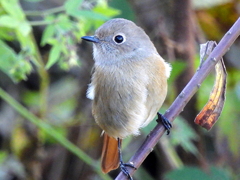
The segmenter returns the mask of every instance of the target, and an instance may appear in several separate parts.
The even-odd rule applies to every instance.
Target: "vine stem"
[[[164,115],[169,121],[173,122],[176,117],[181,113],[186,105],[199,88],[204,80],[207,76],[214,68],[216,64],[224,54],[228,51],[230,47],[234,42],[240,34],[240,17],[230,29],[224,36],[219,43],[197,71],[189,82],[175,100],[169,108]],[[149,134],[141,146],[137,151],[131,158],[129,162],[133,163],[136,168],[138,168],[153,149],[165,131],[165,129],[162,124],[157,124],[153,130]],[[115,180],[123,180],[127,178],[121,171]],[[136,169],[132,168],[128,168],[130,175],[133,175]]]
[[[49,75],[46,69],[45,68],[45,64],[43,59],[41,55],[37,46],[37,43],[32,33],[31,32],[30,37],[31,39],[34,44],[35,48],[35,56],[38,63],[37,68],[38,73],[40,78],[40,88],[39,92],[40,96],[39,101],[39,108],[40,106],[39,113],[39,117],[44,119],[45,117],[46,119],[46,115],[48,107],[48,91],[50,79],[49,81]]]

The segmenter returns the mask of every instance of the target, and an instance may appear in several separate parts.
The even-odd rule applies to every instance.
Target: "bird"
[[[122,159],[121,147],[122,139],[131,135],[136,136],[140,134],[140,129],[149,124],[154,118],[158,114],[158,120],[160,118],[168,132],[172,126],[168,120],[158,113],[158,112],[166,97],[168,88],[167,81],[171,71],[171,65],[164,60],[159,54],[149,37],[142,28],[138,26],[133,22],[129,20],[121,18],[114,18],[106,22],[98,28],[93,36],[83,36],[82,40],[88,41],[93,43],[93,53],[94,65],[91,80],[87,92],[87,97],[92,100],[92,113],[96,122],[103,131],[103,145],[101,157],[101,167],[103,172],[107,173],[112,170],[116,169],[120,166],[122,172],[132,179],[126,167],[128,166],[135,168],[133,164],[124,163]]]

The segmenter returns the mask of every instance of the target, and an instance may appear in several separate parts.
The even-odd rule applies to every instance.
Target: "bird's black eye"
[[[123,42],[124,41],[124,37],[122,35],[118,35],[114,37],[114,41],[119,44]]]

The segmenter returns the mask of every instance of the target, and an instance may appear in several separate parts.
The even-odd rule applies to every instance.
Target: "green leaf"
[[[240,84],[237,84],[237,85],[234,90],[229,88],[226,95],[227,98],[225,106],[222,115],[221,115],[218,123],[217,124],[221,133],[218,138],[223,142],[227,140],[229,148],[234,156],[238,157],[239,154],[240,144],[235,142],[239,142],[240,132],[240,123],[239,118],[240,114],[239,109],[240,102],[240,98],[238,95],[240,88]],[[231,117],[231,118],[228,117],[232,116]]]
[[[0,164],[2,164],[4,162],[7,157],[7,152],[6,151],[2,151],[1,149],[0,154]]]
[[[191,152],[191,153],[196,155],[199,153],[197,149],[193,143],[193,140],[195,140],[199,137],[198,136],[196,133],[185,120],[186,119],[180,118],[182,117],[177,117],[175,121],[174,122],[174,129],[175,130],[171,131],[171,142],[175,145],[181,145],[187,152]],[[181,136],[178,135],[181,134]]]
[[[59,14],[57,26],[61,28],[59,29],[63,31],[67,31],[71,30],[72,26],[73,28],[73,23],[70,19],[69,16],[68,16],[64,14],[60,15]]]
[[[171,74],[168,80],[168,82],[173,83],[179,75],[183,72],[186,67],[187,64],[183,62],[178,61],[174,61],[176,62],[171,63],[172,69]]]
[[[17,82],[21,80],[25,80],[27,79],[27,75],[31,72],[32,68],[31,63],[24,58],[26,57],[21,54],[19,54],[18,57],[17,63],[16,61],[15,64],[13,64],[10,70],[10,75],[14,77],[15,81]]]
[[[26,79],[27,74],[31,73],[32,67],[29,61],[26,60],[25,56],[20,55],[22,54],[17,55],[13,50],[2,41],[0,39],[0,55],[1,53],[0,61],[0,65],[1,63],[0,69],[6,74],[15,82],[17,82],[21,80]]]
[[[69,0],[65,2],[64,6],[66,10],[67,15],[68,14],[72,12],[73,11],[78,10],[78,7],[82,4],[83,0]]]
[[[0,17],[0,26],[2,27],[15,28],[19,25],[19,21],[16,19],[8,15],[3,15],[1,16]]]
[[[121,14],[121,11],[117,9],[112,8],[107,6],[95,6],[97,7],[93,8],[93,11],[100,14],[104,15],[108,17],[111,17]]]
[[[168,80],[169,87],[174,87],[175,86],[175,82],[176,80],[179,76],[185,69],[187,64],[183,62],[177,61],[173,61],[175,62],[171,62],[172,70],[170,76]],[[177,93],[175,88],[172,88],[171,90],[171,94],[169,91],[168,94],[168,98],[170,101],[174,101],[175,97],[176,99]]]
[[[210,169],[211,175],[210,173],[211,179],[224,180],[229,180],[233,178],[230,177],[230,173],[224,169],[222,169],[218,167],[212,166]]]
[[[182,167],[184,168],[174,170],[170,172],[165,174],[165,178],[163,179],[170,180],[194,180],[210,180],[214,179],[221,180],[230,180],[229,174],[225,171],[225,170],[214,167],[212,167],[210,168],[208,173],[205,172],[199,168],[195,167]]]
[[[29,25],[30,24],[25,21],[19,24],[21,25],[18,27],[19,32],[25,37],[28,35],[29,35],[29,34],[31,31],[31,26]]]
[[[165,177],[168,180],[176,180],[174,179],[181,180],[211,180],[209,176],[208,178],[208,175],[204,173],[201,169],[194,167],[185,167],[181,169],[174,170],[166,174]]]
[[[1,63],[0,69],[5,73],[14,81],[16,80],[12,75],[11,77],[10,71],[12,67],[16,62],[18,58],[17,57],[16,53],[8,46],[2,41],[0,39],[0,55],[1,53],[0,61],[0,65]]]
[[[91,11],[84,10],[80,11],[79,10],[76,10],[69,12],[69,16],[70,15],[77,18],[83,18],[83,17],[85,18],[97,20],[103,20],[105,21],[110,19],[110,18],[106,16],[99,13],[98,13]]]
[[[14,29],[9,28],[5,27],[1,27],[0,34],[0,39],[3,39],[9,41],[13,41],[15,37]]]
[[[53,38],[55,31],[55,26],[53,25],[48,25],[45,29],[43,33],[43,35],[41,41],[41,46],[43,46],[47,44],[49,40],[49,39]]]
[[[39,109],[40,103],[39,105],[39,100],[40,96],[39,92],[33,91],[27,91],[23,93],[22,98],[23,102],[28,106],[33,108],[31,109]]]
[[[55,38],[51,38],[48,40],[48,44],[49,44],[53,46],[59,43],[59,41]]]
[[[36,48],[37,48],[34,43],[34,42],[31,37],[30,35],[26,36],[21,32],[19,31],[22,29],[17,28],[15,32],[16,33],[17,39],[19,42],[21,46],[21,50],[25,52],[27,52],[28,55],[33,56],[36,54]],[[39,64],[35,58],[33,57],[30,58],[30,59],[34,64],[38,66]]]
[[[20,5],[19,4],[18,0],[1,0],[0,2],[3,8],[8,14],[16,19],[21,21],[25,20],[25,16],[22,10]]]
[[[49,59],[47,63],[46,68],[48,69],[57,62],[58,58],[60,57],[61,51],[61,45],[59,44],[57,44],[53,46],[50,52]]]

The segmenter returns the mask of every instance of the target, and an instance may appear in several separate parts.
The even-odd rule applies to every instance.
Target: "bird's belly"
[[[101,90],[95,91],[95,95],[93,105],[93,114],[95,119],[97,123],[109,136],[123,138],[130,135],[139,135],[139,130],[142,125],[146,119],[147,114],[145,104],[146,99],[145,96],[144,88],[140,89],[142,90],[132,88],[122,84],[122,86],[113,87],[109,86],[104,86],[108,88],[100,87]]]

